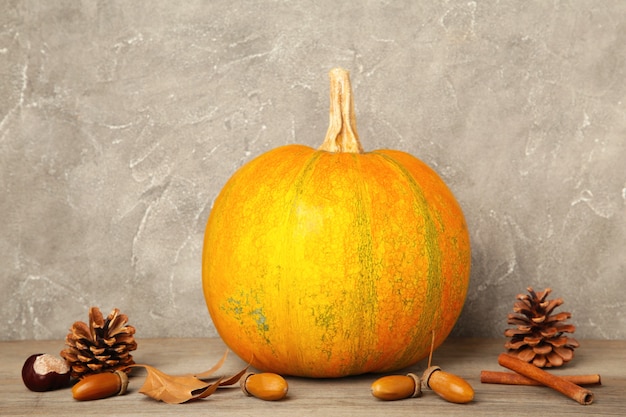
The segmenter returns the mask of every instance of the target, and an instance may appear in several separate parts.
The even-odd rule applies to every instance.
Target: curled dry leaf
[[[235,375],[231,376],[231,377],[226,379],[222,379],[219,385],[220,386],[228,386],[233,385],[239,382],[243,375],[247,372],[249,365],[248,365]]]
[[[169,375],[152,366],[141,364],[132,365],[132,367],[141,367],[147,370],[147,374],[146,379],[139,392],[148,396],[156,400],[171,404],[179,404],[187,402],[191,400],[206,398],[215,392],[219,386],[231,385],[237,383],[241,377],[247,370],[248,366],[238,373],[228,378],[222,377],[208,381],[207,379],[217,371],[223,364],[226,358],[227,354],[226,352],[223,357],[209,370],[195,375],[190,374],[177,376]]]
[[[139,392],[148,396],[156,400],[165,402],[171,404],[180,404],[198,398],[203,398],[213,393],[219,385],[220,380],[213,383],[209,383],[198,379],[192,376],[175,376],[169,375],[151,366],[150,365],[133,365],[133,367],[142,367],[146,369],[147,373],[146,379]],[[208,395],[205,391],[209,391]]]
[[[210,377],[218,370],[223,366],[228,355],[228,349],[223,355],[219,361],[208,370],[198,374],[194,374],[193,376],[199,379],[204,380]]]

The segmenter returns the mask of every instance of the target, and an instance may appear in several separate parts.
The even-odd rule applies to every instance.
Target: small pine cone
[[[127,316],[123,314],[116,307],[105,320],[100,310],[96,307],[91,307],[89,311],[89,325],[83,322],[75,322],[70,329],[70,333],[66,337],[66,348],[59,353],[66,361],[71,368],[71,375],[76,378],[81,378],[87,375],[108,371],[112,371],[124,368],[135,363],[130,352],[137,348],[137,344],[134,338],[135,328],[126,324],[128,320]]]
[[[527,290],[530,295],[519,294],[513,308],[514,313],[508,314],[507,323],[517,327],[505,330],[504,335],[511,338],[505,345],[511,355],[542,368],[558,367],[570,361],[574,355],[574,349],[580,345],[575,339],[568,337],[563,333],[574,333],[576,326],[563,323],[572,316],[568,311],[552,315],[553,310],[564,302],[561,298],[550,300],[545,299],[551,291],[550,287],[537,294],[530,286]]]

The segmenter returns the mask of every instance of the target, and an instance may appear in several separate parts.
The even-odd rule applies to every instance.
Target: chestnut
[[[70,368],[64,359],[48,354],[40,354],[34,354],[27,358],[22,369],[22,379],[26,387],[32,391],[41,392],[58,389],[69,385],[70,377]]]

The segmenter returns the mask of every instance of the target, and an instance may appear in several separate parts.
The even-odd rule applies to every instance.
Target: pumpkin
[[[341,68],[330,71],[331,89],[330,125],[322,146],[317,150],[301,145],[282,146],[260,155],[239,169],[227,182],[214,202],[206,227],[202,257],[203,290],[210,315],[217,331],[228,347],[244,360],[261,370],[280,374],[317,378],[339,377],[372,372],[388,372],[412,365],[430,353],[432,334],[435,348],[449,335],[462,309],[468,288],[470,265],[470,246],[467,228],[461,208],[441,178],[423,162],[407,153],[395,150],[363,151],[357,134],[349,73]]]

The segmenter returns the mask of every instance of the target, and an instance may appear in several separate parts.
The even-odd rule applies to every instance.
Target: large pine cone
[[[98,307],[91,307],[89,313],[89,325],[83,322],[75,322],[70,329],[70,333],[66,337],[66,348],[59,353],[66,361],[71,368],[71,376],[78,378],[91,374],[121,369],[133,364],[135,364],[130,352],[138,347],[134,338],[135,328],[126,324],[128,320],[127,316],[123,314],[116,307],[105,320]]]
[[[575,326],[563,322],[571,317],[571,313],[567,312],[552,314],[554,309],[564,303],[561,298],[550,300],[545,299],[551,291],[550,287],[537,294],[531,287],[527,288],[530,295],[522,294],[518,295],[512,313],[508,315],[507,323],[517,327],[505,330],[504,335],[512,338],[505,345],[509,354],[513,355],[526,362],[532,363],[539,367],[558,367],[570,361],[574,355],[574,350],[580,344],[574,339],[564,334],[575,332]]]

